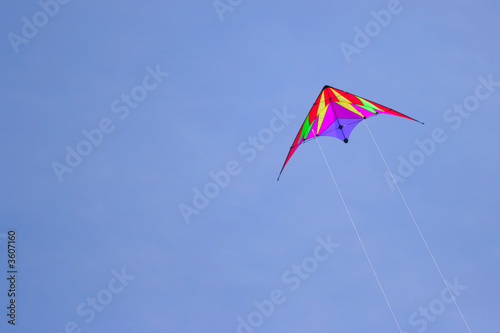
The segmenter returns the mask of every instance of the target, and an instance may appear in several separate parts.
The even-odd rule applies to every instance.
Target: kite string
[[[366,121],[364,122],[373,141],[386,167],[406,207],[417,229],[420,236],[424,243],[426,248],[432,259],[446,287],[452,298],[454,303],[460,314],[469,332],[472,333],[470,328],[457,302],[455,297],[451,291],[449,286],[429,246],[417,222],[405,198],[396,181],[394,176],[387,163],[385,158],[380,149]]]
[[[370,258],[367,252],[363,242],[358,232],[357,228],[355,224],[342,194],[334,176],[320,144],[316,137],[316,141],[326,164],[332,179],[346,211],[359,241],[372,271],[374,275],[380,289],[387,304],[394,320],[398,328],[400,333],[403,333],[400,326],[388,299],[379,279],[377,274],[373,266]]]

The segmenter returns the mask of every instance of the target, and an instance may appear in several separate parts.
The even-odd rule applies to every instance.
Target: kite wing
[[[355,126],[361,122],[362,120],[380,113],[389,114],[398,116],[419,122],[419,121],[389,108],[358,96],[349,93],[329,86],[325,86],[317,98],[301,127],[292,145],[281,170],[280,175],[293,154],[301,144],[317,136],[329,136],[337,138],[347,143],[350,135]]]

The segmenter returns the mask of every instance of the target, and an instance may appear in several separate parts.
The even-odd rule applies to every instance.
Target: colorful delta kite
[[[417,120],[379,104],[349,93],[329,86],[325,86],[317,98],[304,122],[301,127],[292,145],[281,170],[280,175],[293,154],[301,144],[318,136],[329,136],[337,138],[347,143],[350,135],[355,126],[365,119],[369,117],[377,115],[381,113],[395,115],[422,123]]]

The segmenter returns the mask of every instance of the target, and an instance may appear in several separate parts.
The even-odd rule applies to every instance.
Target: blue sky
[[[425,126],[401,118],[382,115],[367,121],[392,171],[401,178],[400,187],[445,277],[456,285],[456,298],[472,332],[498,332],[500,257],[497,199],[500,86],[498,4],[490,1],[311,1],[305,2],[220,1],[228,10],[219,15],[212,1],[87,2],[42,0],[1,4],[1,136],[0,264],[3,276],[7,276],[7,230],[17,230],[16,328],[7,323],[7,279],[1,283],[1,332],[249,332],[398,332],[315,142],[300,146],[277,183],[276,178],[297,131],[323,85],[330,85],[363,96],[425,122]],[[387,169],[363,123],[354,130],[348,145],[331,137],[319,140],[403,332],[469,332],[444,289],[444,284],[402,200],[387,181]],[[195,193],[208,187],[212,197],[193,205]],[[372,12],[391,11],[391,18],[377,24]],[[233,173],[215,185],[212,175],[229,170]],[[84,152],[69,166],[68,151]],[[361,43],[357,33],[368,29],[369,42]],[[340,45],[357,48],[357,52],[346,56]],[[415,141],[433,144],[426,153]],[[197,212],[183,218],[181,206]],[[336,247],[320,247],[329,239]]]

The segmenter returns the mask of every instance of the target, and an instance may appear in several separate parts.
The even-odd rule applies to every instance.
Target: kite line
[[[384,156],[381,151],[368,125],[366,121],[364,121],[365,125],[385,165],[405,205],[417,229],[420,236],[424,243],[426,248],[432,259],[446,287],[452,298],[455,305],[469,332],[472,333],[470,328],[457,302],[455,297],[451,291],[445,278],[425,238],[422,233],[420,228],[406,200],[395,179],[392,172],[389,167]]]
[[[367,252],[363,242],[359,234],[356,226],[351,215],[343,196],[338,185],[328,162],[317,137],[315,141],[316,141],[326,164],[332,179],[346,211],[352,225],[366,257],[368,262],[377,282],[380,289],[387,304],[394,320],[398,328],[400,333],[402,333],[401,328],[388,299],[379,279],[377,274],[373,266],[370,258]]]

